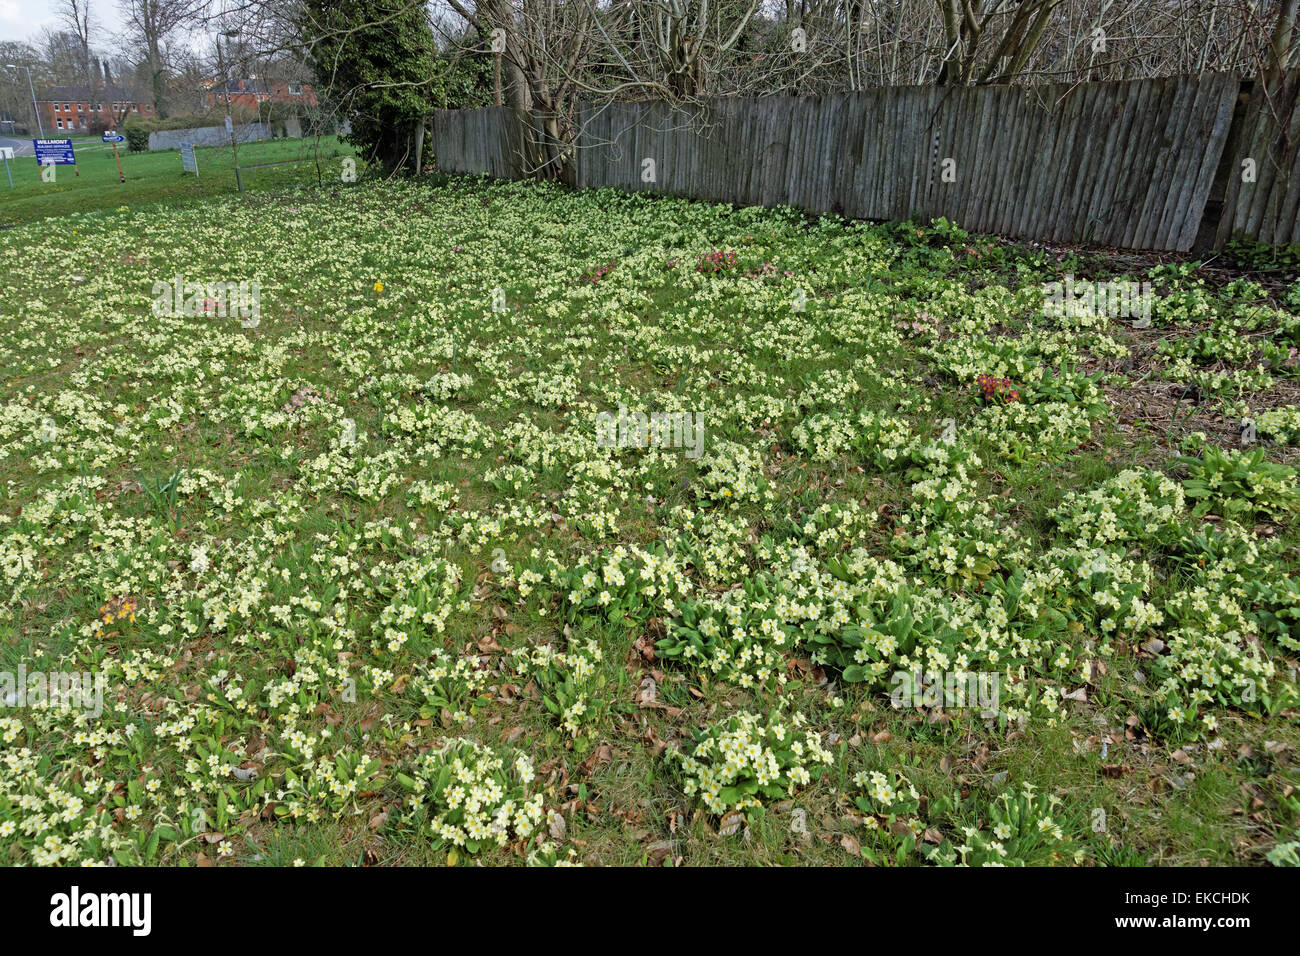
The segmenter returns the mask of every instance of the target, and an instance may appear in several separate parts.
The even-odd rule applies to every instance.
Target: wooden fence
[[[1285,75],[1282,83],[1270,89],[1263,83],[1246,84],[1234,129],[1224,153],[1225,161],[1220,179],[1223,190],[1223,212],[1217,215],[1218,225],[1213,237],[1214,244],[1220,246],[1234,235],[1241,234],[1269,243],[1300,242],[1300,224],[1296,220],[1300,204],[1300,102],[1300,70]]]
[[[1239,232],[1269,242],[1300,241],[1296,210],[1300,205],[1300,70],[1270,88],[1222,74],[1059,86],[1013,87],[899,87],[810,98],[718,98],[688,109],[661,102],[625,102],[583,106],[578,113],[578,142],[564,177],[578,187],[612,187],[748,205],[788,205],[814,212],[883,220],[943,216],[972,231],[1043,240],[1178,251],[1219,244]],[[543,156],[536,127],[508,108],[437,112],[432,143],[440,169],[520,179],[535,174]]]

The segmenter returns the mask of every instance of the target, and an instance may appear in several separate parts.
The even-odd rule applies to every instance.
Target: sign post
[[[238,157],[237,140],[231,115],[228,112],[225,118],[225,127],[230,136],[231,140],[234,159],[235,173],[238,191],[242,193],[242,180]],[[229,101],[228,84],[227,87],[226,95],[227,101],[227,107],[229,110]]]
[[[44,181],[54,181],[54,172],[53,167],[60,165],[73,165],[74,173],[79,176],[79,172],[76,168],[75,154],[71,138],[67,139],[36,139],[32,140],[34,146],[36,163],[38,167],[45,167],[49,169],[48,179],[43,170],[41,177]]]
[[[121,183],[125,183],[125,177],[121,166],[119,153],[117,144],[124,141],[125,137],[113,130],[103,132],[102,141],[105,143],[111,143],[113,147],[114,155],[119,173],[119,178]]]
[[[9,160],[14,158],[14,150],[10,147],[0,147],[0,158],[3,159],[8,180],[11,189],[15,188],[12,180],[12,176],[9,165]]]

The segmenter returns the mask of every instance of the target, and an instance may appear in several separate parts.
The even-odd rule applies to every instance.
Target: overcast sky
[[[55,27],[59,20],[56,10],[60,5],[59,0],[0,0],[0,40],[16,41],[31,41],[43,27]],[[116,0],[90,0],[93,27],[102,35],[119,32],[124,24]],[[106,35],[97,45],[104,47],[109,46]]]

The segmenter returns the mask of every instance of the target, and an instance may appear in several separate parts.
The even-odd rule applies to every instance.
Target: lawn
[[[14,189],[8,188],[8,180],[0,179],[0,226],[77,213],[112,209],[122,204],[136,207],[159,202],[169,203],[237,191],[231,146],[197,148],[198,177],[183,170],[179,150],[129,154],[124,143],[117,146],[125,182],[120,181],[112,147],[96,139],[74,142],[77,168],[56,166],[54,182],[43,182],[34,157],[21,157],[9,162]],[[316,139],[285,139],[246,143],[238,146],[244,189],[254,191],[294,183],[317,183],[317,159],[322,181],[339,182],[344,174],[343,158],[355,156],[352,148],[332,136]],[[284,164],[251,169],[245,167],[273,164]]]
[[[1108,259],[969,236],[947,222],[876,225],[601,191],[430,177],[417,183],[305,185],[140,209],[138,200],[0,232],[2,666],[8,709],[0,720],[0,858],[9,863],[214,865],[415,864],[1167,865],[1297,863],[1300,835],[1296,670],[1300,284],[1187,263]],[[1148,283],[1149,297],[1050,298],[1064,282]],[[233,315],[216,284],[243,282],[251,298]],[[178,191],[177,156],[129,158],[163,165]],[[58,676],[92,674],[96,697]]]

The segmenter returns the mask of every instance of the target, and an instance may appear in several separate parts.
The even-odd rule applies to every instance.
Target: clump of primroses
[[[616,267],[617,259],[611,259],[608,263],[585,270],[580,277],[580,282],[585,282],[596,283]]]
[[[697,265],[697,271],[705,273],[717,273],[727,271],[736,267],[739,263],[739,257],[735,251],[727,250],[714,250],[699,257]]]
[[[987,374],[980,374],[977,378],[977,384],[985,401],[990,403],[1003,404],[1009,404],[1020,401],[1020,393],[1012,384],[1009,378],[997,377]]]

